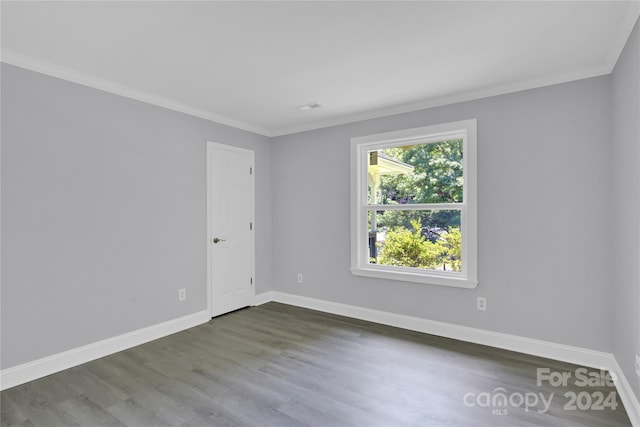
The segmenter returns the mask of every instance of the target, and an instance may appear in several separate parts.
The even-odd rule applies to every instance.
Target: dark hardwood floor
[[[631,424],[619,398],[612,386],[580,386],[583,374],[590,375],[596,383],[598,371],[591,369],[576,372],[578,366],[493,348],[404,330],[276,303],[241,310],[215,319],[206,324],[1,392],[1,426],[237,426],[547,426],[625,426]],[[537,386],[537,368],[546,369],[553,379],[565,372],[571,374],[566,386],[553,386],[545,379]],[[571,409],[572,392],[576,395],[575,410]]]

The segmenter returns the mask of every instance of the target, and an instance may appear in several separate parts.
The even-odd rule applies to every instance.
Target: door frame
[[[250,296],[255,299],[256,278],[255,269],[255,232],[256,228],[255,219],[255,152],[251,150],[214,142],[210,141],[206,141],[206,206],[207,228],[206,234],[207,272],[207,311],[212,318],[212,289],[213,285],[212,280],[212,266],[213,226],[214,220],[212,210],[212,194],[213,163],[214,149],[217,148],[249,155],[251,159],[250,200],[250,214],[252,225],[252,232],[249,240],[250,244],[251,259],[250,262],[252,281]]]

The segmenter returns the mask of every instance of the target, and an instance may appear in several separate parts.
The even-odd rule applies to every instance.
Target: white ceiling
[[[3,61],[259,133],[272,136],[529,88],[610,73],[640,11],[639,1],[497,2],[202,2],[21,2],[1,1],[1,40]],[[323,107],[302,113],[296,107],[316,101]]]

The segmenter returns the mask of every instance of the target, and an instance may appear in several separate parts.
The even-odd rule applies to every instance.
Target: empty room
[[[1,1],[0,425],[4,427],[107,426],[153,427],[222,426],[640,426],[640,1]]]

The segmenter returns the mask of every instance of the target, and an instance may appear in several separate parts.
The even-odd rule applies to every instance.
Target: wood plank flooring
[[[614,387],[602,386],[579,387],[575,365],[399,329],[276,303],[269,303],[216,318],[206,324],[1,392],[1,426],[91,426],[182,426],[532,426],[628,426],[630,422]],[[571,373],[566,386],[553,387],[548,380],[537,386],[537,368],[548,368],[550,373]],[[606,397],[613,393],[618,405],[616,409],[591,409],[601,396]],[[566,409],[570,399],[564,393],[575,393],[578,398],[575,410]],[[551,402],[546,410],[542,398]],[[597,371],[588,368],[587,372],[595,376]],[[508,398],[500,401],[501,392]]]

